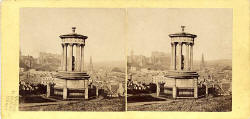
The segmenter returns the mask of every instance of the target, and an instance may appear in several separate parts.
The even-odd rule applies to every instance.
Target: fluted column
[[[62,45],[62,50],[61,63],[61,70],[64,70],[63,66],[64,64],[64,44],[60,44]]]
[[[194,69],[193,68],[193,44],[190,44],[190,70]]]
[[[81,45],[81,64],[80,62],[81,66],[81,72],[85,71],[84,70],[84,45],[85,44]]]
[[[63,54],[64,52],[63,59],[63,70],[66,71],[67,71],[67,48],[68,44],[64,44],[64,49]]]
[[[189,51],[189,45],[190,47],[189,43],[186,43],[186,49],[185,62],[185,67],[183,67],[187,70],[191,69],[189,67],[189,61],[190,63],[189,59],[190,61],[189,54],[190,54]]]
[[[68,63],[68,70],[66,71],[72,71],[72,64],[73,50],[73,44],[69,44],[68,48],[69,47],[68,51],[69,50]]]
[[[175,65],[177,65],[175,67],[177,71],[179,67],[179,51],[180,53],[179,48],[180,47],[178,43],[176,45],[176,61],[175,59],[176,63]]]
[[[171,63],[170,68],[173,69],[174,69],[173,66],[174,62],[173,64],[173,43],[171,43]]]
[[[177,56],[176,51],[177,53],[176,49],[176,45],[178,44],[174,43],[173,48],[173,63],[174,61],[173,69],[176,70],[176,62]]]
[[[172,49],[171,54],[172,52],[171,57],[171,69],[175,70],[176,68],[176,60],[175,62],[176,56],[176,50],[175,52],[176,48],[175,43],[171,43],[171,51]]]
[[[177,53],[178,57],[178,65],[177,70],[181,70],[182,63],[181,65],[182,61],[182,43],[180,41],[178,44],[178,55]]]
[[[77,44],[76,47],[76,60],[75,67],[76,71],[80,71],[81,67],[81,54],[80,49],[81,51],[80,46],[80,44]]]

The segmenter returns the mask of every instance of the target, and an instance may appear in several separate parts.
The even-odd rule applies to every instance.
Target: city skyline
[[[164,53],[166,55],[171,56],[171,53],[170,52],[158,51],[153,51],[148,54],[150,55],[139,54],[138,52],[134,52],[133,50],[133,55],[135,56],[139,56],[152,57],[152,53],[155,52]],[[196,60],[195,58],[194,61],[202,61],[202,55],[203,54],[204,59],[205,61],[210,61],[223,60],[233,60],[231,59],[225,59],[227,58],[221,59],[207,59],[209,60],[206,59],[206,55],[207,54],[204,53],[200,54],[200,58],[199,56]],[[127,57],[130,56],[131,56],[131,52],[128,52]]]
[[[60,54],[61,52],[60,40],[59,35],[71,33],[71,27],[77,27],[76,32],[90,37],[86,39],[85,54],[85,61],[88,61],[90,56],[94,57],[96,61],[125,61],[125,57],[133,50],[135,54],[150,56],[152,51],[158,51],[168,53],[170,53],[170,39],[168,35],[172,33],[177,33],[181,31],[180,25],[186,25],[185,32],[196,34],[197,36],[194,47],[194,60],[200,60],[203,53],[206,60],[232,59],[232,9],[177,9],[147,8],[128,8],[127,10],[124,8],[96,9],[92,8],[88,9],[72,8],[68,9],[60,8],[22,8],[20,14],[20,49],[24,55],[31,55],[37,58],[39,52],[43,52]]]
[[[129,8],[128,11],[128,48],[129,54],[133,50],[135,54],[141,54],[149,57],[152,51],[159,51],[169,53],[171,52],[170,41],[169,34],[177,33],[181,32],[181,26],[186,25],[185,32],[197,35],[194,42],[194,60],[200,60],[203,53],[206,60],[228,59],[232,59],[232,28],[233,18],[232,9],[208,8],[199,9],[197,8],[186,8],[182,9],[174,8],[167,9],[161,8]]]
[[[61,54],[62,50],[60,43],[61,41],[59,35],[67,34],[72,33],[72,27],[76,27],[76,33],[88,36],[88,39],[86,39],[85,52],[85,61],[88,61],[91,55],[97,61],[125,61],[124,24],[124,10],[119,9],[83,8],[21,8],[20,11],[20,48],[21,52],[25,55],[31,55],[35,57],[38,57],[39,52],[43,52]]]

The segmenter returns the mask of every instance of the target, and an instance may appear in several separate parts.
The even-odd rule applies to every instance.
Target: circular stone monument
[[[62,48],[61,69],[56,76],[57,79],[56,84],[54,87],[54,93],[59,95],[63,95],[63,99],[67,99],[73,97],[83,98],[88,99],[88,90],[89,80],[90,76],[84,71],[84,52],[85,40],[89,37],[79,34],[78,35],[75,31],[76,27],[72,27],[72,29],[73,33],[68,34],[64,35],[60,35]]]
[[[196,35],[184,32],[184,30],[185,26],[181,26],[182,30],[182,32],[168,35],[171,39],[171,64],[170,69],[166,74],[164,80],[155,81],[157,82],[157,95],[158,97],[160,92],[159,89],[159,84],[162,83],[164,84],[164,93],[168,93],[171,94],[172,92],[172,97],[175,98],[198,98],[198,78],[199,76],[197,72],[193,71],[193,50],[194,40],[197,36]],[[184,53],[184,48],[186,48]]]

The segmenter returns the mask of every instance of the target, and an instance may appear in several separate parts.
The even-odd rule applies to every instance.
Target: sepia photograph
[[[130,1],[118,0],[87,0],[77,1],[59,0],[55,1],[47,0],[28,1],[18,0],[3,0],[0,4],[1,71],[1,118],[16,119],[53,119],[57,118],[64,119],[72,118],[97,119],[159,119],[163,118],[186,119],[249,119],[250,109],[249,76],[250,72],[249,23],[249,0],[232,0],[228,1],[208,0],[191,0],[187,2],[183,0],[174,1],[170,0],[151,1],[143,0]]]
[[[124,13],[124,9],[116,9],[66,8],[20,8],[20,40],[19,63],[19,110],[22,111],[125,111],[125,82],[126,72],[125,37],[124,30],[125,24]]]
[[[232,9],[204,9],[136,8],[107,9],[49,8],[23,8],[20,12],[20,32],[19,87],[19,109],[23,111],[39,110],[48,111],[127,111],[146,111],[198,111],[207,112],[227,112],[232,110]]]
[[[204,9],[178,8],[174,9],[154,8],[130,8],[128,12],[127,68],[128,81],[127,82],[127,111],[171,111],[194,112],[228,112],[232,111],[232,35],[233,13],[232,9]]]

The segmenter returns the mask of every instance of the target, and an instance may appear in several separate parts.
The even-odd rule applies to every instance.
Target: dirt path
[[[53,102],[39,103],[20,103],[19,106],[20,108],[25,107],[41,106],[52,105],[63,104],[67,104],[77,102],[79,101],[56,101],[58,102]]]
[[[135,106],[146,105],[157,104],[161,104],[166,103],[175,102],[172,100],[168,100],[164,101],[160,101],[148,102],[140,102],[132,103],[128,103],[127,106]]]

